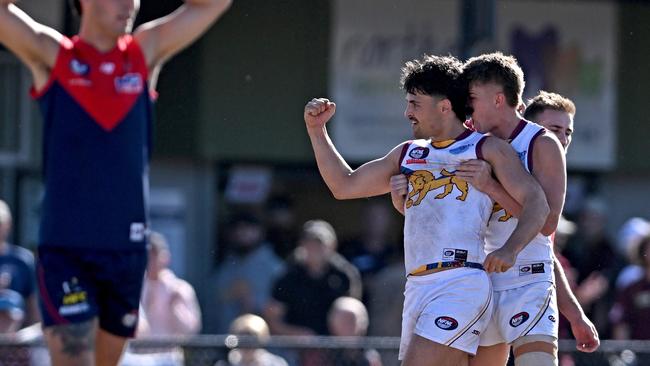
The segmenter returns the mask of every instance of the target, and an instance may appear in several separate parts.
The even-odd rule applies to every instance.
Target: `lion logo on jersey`
[[[444,187],[444,191],[435,196],[435,199],[441,199],[450,194],[455,186],[461,193],[456,199],[458,200],[465,201],[469,190],[468,183],[445,169],[442,169],[440,178],[435,178],[431,172],[424,170],[418,170],[413,172],[409,177],[409,183],[413,189],[409,192],[406,204],[406,208],[419,205],[426,196],[428,192]]]
[[[495,202],[493,206],[492,213],[493,214],[495,214],[500,211],[503,210],[504,214],[500,217],[498,219],[499,222],[505,222],[509,220],[509,219],[513,217],[512,214],[508,213],[499,203]]]

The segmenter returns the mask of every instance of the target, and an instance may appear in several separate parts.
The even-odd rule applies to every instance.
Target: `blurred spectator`
[[[235,348],[229,352],[227,357],[228,361],[220,361],[214,366],[286,366],[289,364],[281,357],[273,354],[261,348]],[[242,336],[254,336],[261,343],[268,342],[270,335],[269,328],[265,321],[260,317],[252,314],[245,314],[235,319],[232,323],[230,329],[230,334]]]
[[[194,289],[189,283],[179,278],[168,268],[171,260],[171,255],[165,237],[159,233],[153,231],[149,237],[147,270],[145,276],[141,303],[142,309],[142,315],[138,329],[138,336],[159,335],[190,335],[197,334],[201,328],[201,312]]]
[[[395,229],[395,225],[391,225],[394,214],[392,207],[386,205],[383,201],[371,200],[363,207],[362,215],[361,236],[347,243],[341,247],[341,253],[359,270],[363,283],[363,300],[367,305],[370,294],[370,285],[373,281],[374,276],[380,271],[387,266],[391,257],[396,250],[397,244],[391,240],[393,236],[390,231]]]
[[[216,306],[213,313],[219,317],[216,321],[216,332],[222,334],[228,331],[231,322],[240,315],[248,313],[261,314],[269,298],[274,280],[281,272],[284,267],[282,260],[276,256],[269,243],[264,240],[264,227],[257,217],[249,214],[242,214],[234,217],[230,223],[226,255],[223,261],[219,265],[216,272],[215,286]]]
[[[605,339],[610,337],[611,331],[607,315],[613,301],[611,297],[603,296],[609,288],[613,288],[616,275],[623,265],[622,260],[614,249],[614,244],[606,234],[606,226],[607,212],[605,204],[600,198],[592,197],[587,199],[578,217],[578,228],[570,243],[568,244],[564,253],[566,257],[576,271],[576,280],[578,287],[575,292],[576,296],[583,306],[586,314],[593,322],[596,327],[601,338]]]
[[[624,223],[619,231],[618,239],[617,241],[619,253],[627,259],[628,263],[619,273],[615,283],[616,289],[619,291],[642,278],[644,273],[643,267],[638,262],[638,252],[640,241],[646,236],[650,235],[650,222],[640,217],[634,217],[629,219]]]
[[[328,335],[327,314],[332,304],[338,297],[345,296],[360,298],[362,290],[359,273],[349,262],[336,252],[337,240],[335,231],[329,223],[321,220],[313,220],[305,223],[301,232],[298,246],[295,251],[293,261],[288,267],[285,274],[276,281],[273,287],[272,297],[266,310],[265,315],[273,334],[290,335]]]
[[[25,313],[25,303],[22,295],[15,291],[10,289],[0,289],[0,334],[18,342],[25,341],[33,341],[42,337],[42,332],[40,323],[36,323],[31,326],[23,328],[19,330],[24,321]],[[44,347],[22,347],[0,346],[0,365],[35,365],[42,366],[49,365],[49,355]]]
[[[0,200],[0,289],[10,289],[18,293],[22,298],[25,304],[24,310],[26,315],[22,318],[21,326],[34,324],[40,319],[35,291],[35,267],[33,254],[28,250],[14,245],[7,242],[12,226],[12,218],[10,210],[8,206],[4,201]]]
[[[393,254],[390,258],[389,264],[377,273],[373,278],[368,287],[369,291],[367,302],[370,318],[369,334],[372,336],[389,336],[400,337],[401,333],[403,304],[404,300],[403,295],[406,283],[405,268],[403,254],[403,246],[400,246]]]
[[[614,325],[613,338],[623,340],[627,339],[650,340],[650,236],[645,236],[639,243],[636,261],[643,269],[643,274],[642,278],[623,289],[618,295],[616,302],[610,312],[610,319]]]
[[[267,203],[266,210],[267,240],[271,243],[276,254],[281,258],[287,258],[293,250],[298,238],[298,234],[296,224],[296,216],[293,207],[292,201],[286,196],[273,196]]]
[[[328,315],[328,328],[332,336],[356,337],[365,336],[367,333],[369,320],[366,308],[362,302],[352,297],[340,297],[333,303]],[[334,366],[380,366],[382,365],[379,353],[373,349],[366,350],[358,349],[335,349],[328,352],[327,364]]]
[[[181,336],[197,334],[201,327],[201,312],[194,289],[189,283],[177,277],[169,268],[172,256],[165,238],[161,233],[153,232],[149,235],[148,250],[148,259],[143,288],[137,332],[137,338],[143,338],[154,336]],[[120,362],[120,366],[180,366],[184,364],[184,356],[183,351],[179,346],[160,349],[150,350],[144,349],[136,352],[131,349],[127,349]]]
[[[0,290],[0,334],[13,334],[17,332],[23,322],[25,314],[25,304],[22,296],[18,292],[8,289]]]
[[[570,287],[580,304],[584,308],[589,308],[593,302],[601,298],[606,292],[609,286],[606,278],[601,275],[594,275],[584,280],[578,286],[577,279],[577,271],[563,254],[567,244],[576,233],[578,226],[561,215],[554,237],[554,248],[555,254],[561,264]],[[583,361],[593,360],[595,365],[606,364],[601,355],[574,353],[561,353],[559,356],[559,366],[571,366],[579,364]],[[568,320],[560,313],[559,330],[559,339],[569,339],[574,337],[572,333],[571,326]]]

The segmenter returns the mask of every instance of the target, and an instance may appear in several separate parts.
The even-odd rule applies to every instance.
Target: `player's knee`
[[[522,337],[513,342],[513,353],[515,357],[515,366],[522,366],[526,365],[535,366],[558,366],[557,351],[557,340],[553,337],[541,335],[534,335]]]
[[[76,357],[86,353],[93,353],[95,346],[96,320],[95,319],[83,322],[52,326],[45,329],[45,335],[51,350],[59,350],[68,357]]]

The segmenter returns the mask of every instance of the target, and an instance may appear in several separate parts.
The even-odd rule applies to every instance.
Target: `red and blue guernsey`
[[[148,166],[152,124],[152,105],[147,83],[148,70],[141,48],[132,36],[126,35],[119,39],[115,48],[103,54],[78,37],[62,39],[56,63],[46,87],[39,91],[32,91],[32,95],[40,104],[44,119],[43,160],[45,193],[43,198],[40,238],[40,246],[120,250],[144,248],[147,224]]]

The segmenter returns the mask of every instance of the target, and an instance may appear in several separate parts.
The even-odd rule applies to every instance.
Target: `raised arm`
[[[230,6],[232,0],[185,0],[185,3],[172,13],[166,16],[144,24],[137,28],[134,35],[142,47],[149,69],[153,70],[169,58],[191,44],[211,26]]]
[[[354,171],[346,162],[336,149],[327,132],[326,124],[335,113],[336,105],[332,102],[323,98],[315,98],[308,102],[304,110],[304,118],[319,170],[325,182],[336,199],[349,199],[375,196],[390,192],[390,177],[399,173],[399,158],[403,144],[397,146],[384,157],[368,162]]]
[[[34,78],[34,86],[38,89],[45,85],[49,77],[49,72],[54,66],[58,52],[60,40],[64,37],[55,30],[51,28],[38,23],[13,4],[14,0],[0,0],[0,42],[20,59],[31,71]]]
[[[489,254],[486,259],[485,266],[487,271],[504,271],[513,266],[517,255],[540,231],[549,212],[549,208],[542,189],[535,179],[525,171],[515,152],[507,142],[494,137],[487,137],[483,144],[482,151],[484,159],[492,165],[497,178],[512,197],[522,204],[522,208],[520,216],[514,231],[501,248]]]

